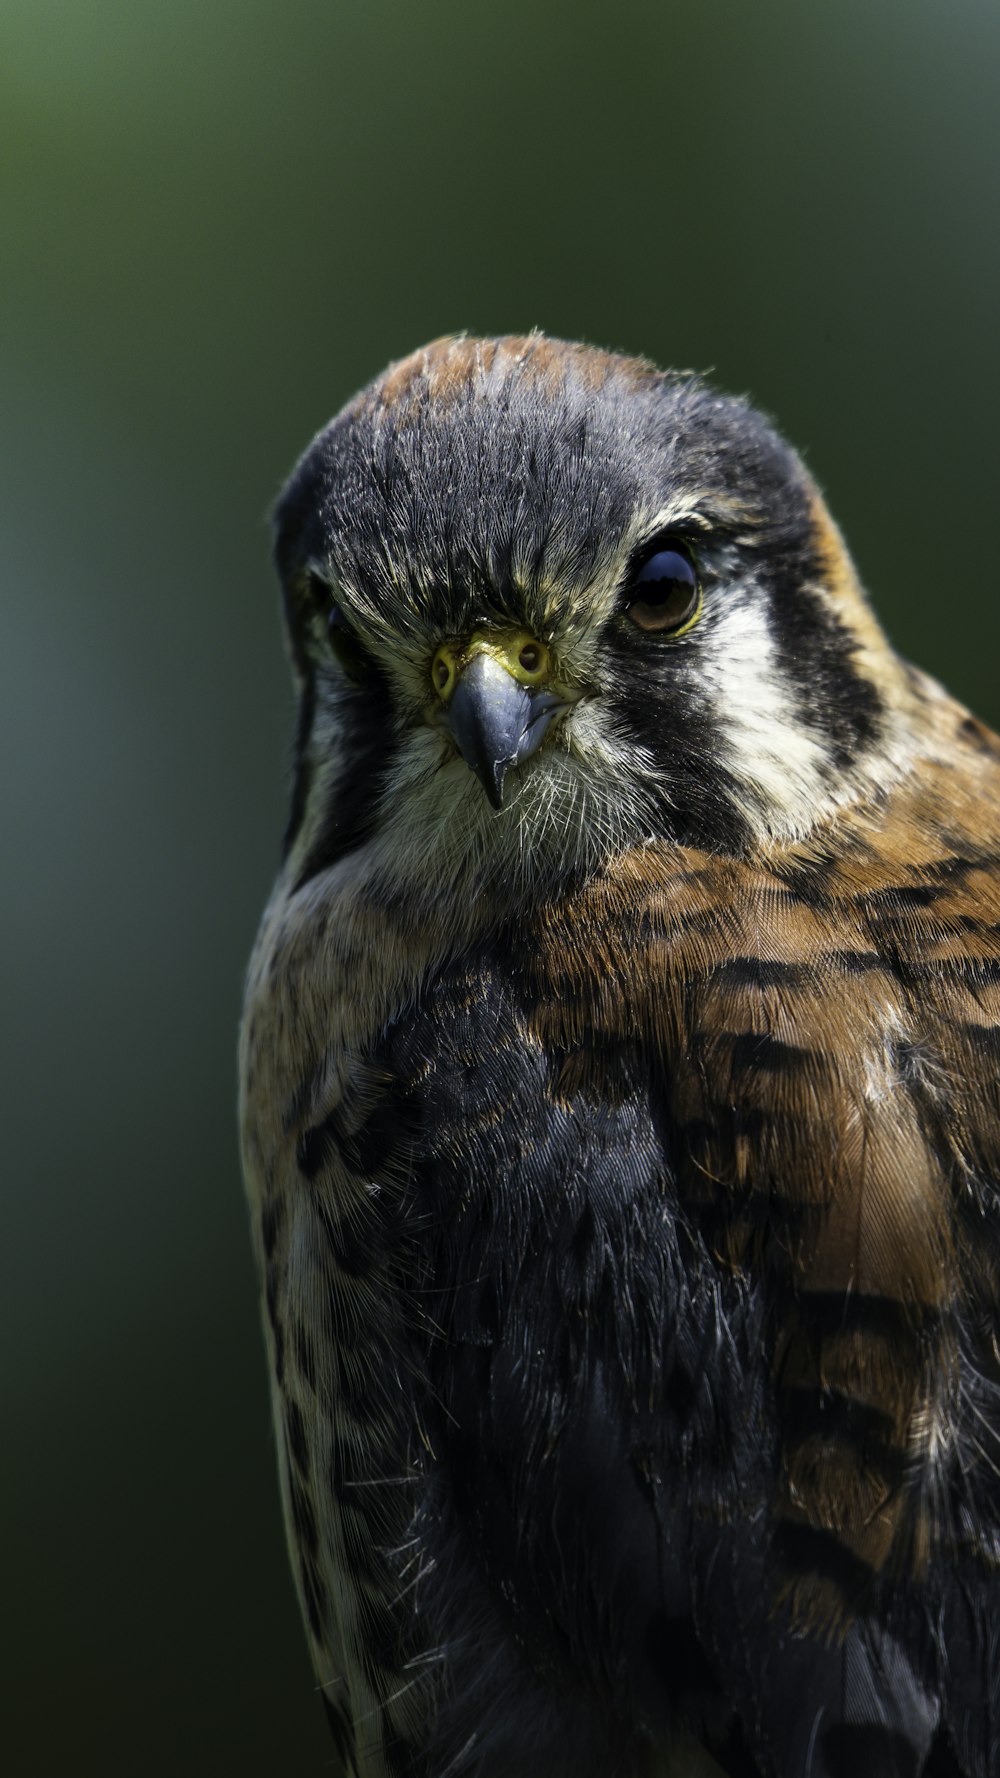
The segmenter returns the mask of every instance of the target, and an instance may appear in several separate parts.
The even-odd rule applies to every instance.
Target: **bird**
[[[697,375],[538,333],[447,337],[389,365],[308,446],[275,506],[275,555],[298,705],[291,806],[281,865],[249,966],[240,1044],[240,1118],[289,1554],[342,1778],[981,1778],[1000,1770],[1000,739],[891,646],[815,479],[767,417]]]

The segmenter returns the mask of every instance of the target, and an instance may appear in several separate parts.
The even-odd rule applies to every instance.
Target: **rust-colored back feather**
[[[880,1571],[916,1573],[954,1530],[932,1513],[934,1462],[951,1437],[957,1380],[955,1315],[977,1309],[982,1321],[997,1299],[996,1242],[977,1247],[973,1232],[999,1169],[1000,1091],[995,1064],[1000,1023],[1000,832],[984,831],[984,808],[1000,824],[1000,764],[954,706],[943,705],[941,749],[879,807],[840,814],[835,827],[748,864],[702,853],[652,849],[636,854],[547,917],[540,943],[539,1031],[565,1051],[569,1079],[600,1066],[594,1034],[651,1043],[664,1080],[684,1209],[723,1264],[769,1279],[772,1351],[784,1450],[776,1505],[786,1589],[813,1621],[844,1622]]]

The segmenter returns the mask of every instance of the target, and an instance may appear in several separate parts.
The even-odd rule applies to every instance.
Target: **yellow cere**
[[[509,631],[479,630],[466,640],[451,641],[441,644],[434,655],[431,667],[431,678],[433,689],[442,702],[447,702],[452,695],[459,675],[475,655],[485,652],[497,660],[517,682],[527,686],[537,686],[549,676],[551,669],[551,658],[546,644],[525,630]]]

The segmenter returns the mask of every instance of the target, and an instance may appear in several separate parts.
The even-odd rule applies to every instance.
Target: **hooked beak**
[[[505,775],[510,766],[529,758],[540,744],[555,711],[565,702],[550,691],[523,686],[494,655],[484,651],[475,653],[460,674],[442,720],[467,765],[477,774],[494,809],[502,807]]]

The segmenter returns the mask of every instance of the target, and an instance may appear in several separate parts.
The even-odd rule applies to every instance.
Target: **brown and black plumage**
[[[277,555],[301,709],[286,856],[251,963],[242,1045],[244,1155],[263,1285],[283,1493],[298,1589],[344,1775],[363,1778],[651,1778],[722,1771],[736,1778],[981,1778],[1000,1771],[1000,1079],[1000,742],[890,648],[866,603],[844,545],[802,463],[750,406],[643,363],[537,337],[440,342],[387,371],[317,437],[277,507]]]

